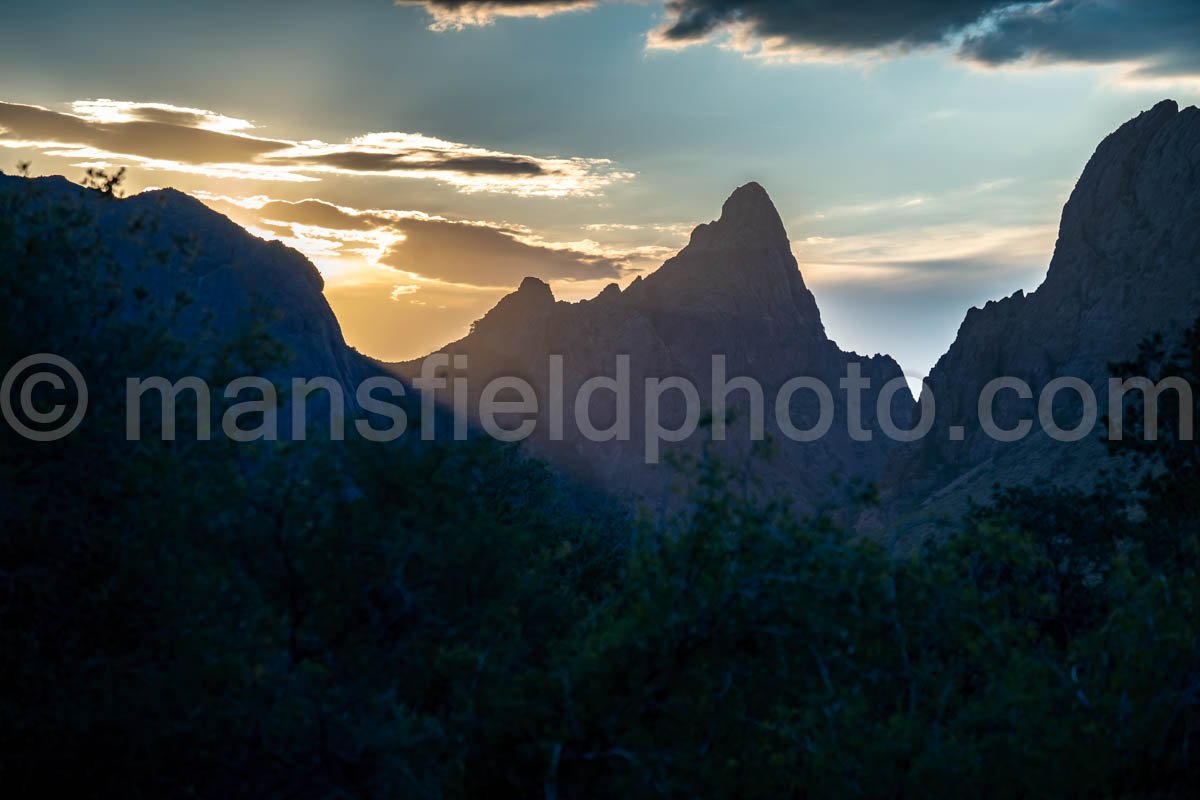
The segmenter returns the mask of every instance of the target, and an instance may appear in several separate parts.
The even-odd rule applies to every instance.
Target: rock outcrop
[[[761,464],[766,483],[790,494],[800,508],[811,509],[831,495],[831,478],[878,478],[891,445],[876,432],[873,441],[854,441],[848,434],[846,403],[839,382],[854,362],[871,381],[871,389],[863,395],[862,416],[866,429],[874,428],[878,391],[890,381],[901,380],[891,404],[895,423],[907,428],[913,404],[899,366],[888,356],[865,357],[841,351],[825,333],[815,301],[798,268],[781,219],[763,188],[752,182],[736,190],[724,204],[719,220],[696,227],[687,246],[654,273],[634,281],[623,291],[611,284],[594,299],[577,303],[554,302],[549,286],[531,277],[475,324],[470,334],[440,352],[467,356],[471,413],[477,413],[480,390],[495,377],[510,376],[529,381],[539,398],[538,424],[528,443],[532,450],[582,480],[620,495],[657,501],[670,497],[671,467],[646,462],[646,378],[683,377],[697,387],[703,409],[712,409],[713,355],[725,356],[726,379],[749,375],[763,387],[766,434],[777,446],[774,456]],[[589,441],[574,424],[574,400],[583,382],[595,376],[615,376],[618,355],[630,356],[631,415],[628,441]],[[785,382],[796,376],[815,377],[831,389],[836,412],[828,434],[813,442],[791,442],[776,423],[775,399]],[[715,450],[730,462],[745,463],[751,451],[751,399],[745,390],[728,394],[734,420]],[[564,409],[563,441],[553,441],[546,409],[551,387],[550,356],[562,355]],[[798,430],[810,428],[819,416],[818,401],[812,391],[800,390],[791,397],[790,416]],[[617,421],[617,403],[609,392],[593,394],[590,420],[599,429]],[[675,429],[685,421],[685,404],[679,392],[669,391],[660,400],[662,427]],[[663,452],[697,453],[712,432],[703,426],[685,442],[663,447]],[[421,360],[397,366],[409,378],[419,372]]]
[[[886,481],[894,496],[941,511],[960,510],[967,498],[984,499],[996,482],[1007,485],[1051,481],[1080,484],[1093,479],[1107,460],[1097,432],[1078,442],[1055,442],[1037,425],[1036,399],[1050,380],[1076,376],[1092,386],[1100,403],[1101,424],[1106,410],[1108,363],[1134,357],[1139,342],[1155,333],[1178,334],[1200,316],[1200,109],[1164,101],[1120,127],[1100,144],[1084,170],[1063,211],[1058,240],[1044,283],[1028,295],[1021,293],[969,310],[952,345],[928,378],[937,405],[934,432],[908,452],[898,454]],[[977,406],[980,392],[990,379],[1013,375],[1031,386],[1035,399],[1021,400],[1010,390],[996,396],[995,419],[1002,428],[1012,428],[1020,419],[1035,420],[1034,433],[1017,443],[997,442],[980,429]],[[1081,419],[1079,404],[1068,389],[1059,396],[1056,408],[1060,426],[1070,429]],[[951,425],[964,428],[963,441],[951,441]]]

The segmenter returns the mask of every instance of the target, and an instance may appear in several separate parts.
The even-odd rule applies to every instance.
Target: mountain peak
[[[1190,168],[1200,144],[1200,109],[1189,107],[1181,110],[1175,101],[1165,100],[1127,122],[1103,140],[1086,165],[1063,211],[1055,256],[1048,271],[1047,282],[1094,286],[1101,277],[1118,278],[1135,270],[1137,263],[1149,271],[1160,267],[1148,255],[1155,253],[1162,257],[1155,231],[1175,230],[1181,220],[1194,220],[1200,209]],[[1097,258],[1096,252],[1140,253],[1139,258]]]
[[[750,211],[775,211],[774,206],[766,190],[758,182],[751,181],[736,188],[723,204],[722,218],[731,211],[737,212],[743,210]]]
[[[789,244],[782,220],[765,189],[755,181],[736,188],[723,205],[720,218],[714,222],[700,225],[693,232],[690,245],[705,249],[767,249],[788,248]]]
[[[549,285],[540,279],[532,276],[529,276],[524,278],[517,290],[517,293],[525,296],[553,302],[554,298],[553,293]]]
[[[506,295],[476,323],[476,330],[505,330],[508,326],[525,324],[531,319],[545,314],[555,306],[555,299],[549,284],[533,276],[524,278],[517,290]]]
[[[1164,114],[1173,115],[1179,112],[1179,107],[1177,101],[1168,98],[1160,101],[1147,112],[1143,113],[1156,114]]]

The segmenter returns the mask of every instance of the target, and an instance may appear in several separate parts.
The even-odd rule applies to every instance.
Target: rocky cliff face
[[[927,504],[931,498],[983,498],[994,481],[1006,484],[1060,479],[1077,483],[1097,474],[1105,459],[1097,434],[1077,443],[1059,443],[1036,431],[1020,443],[1002,444],[986,436],[978,424],[977,401],[983,386],[994,377],[1015,376],[1031,385],[1035,398],[1052,378],[1077,376],[1094,387],[1104,416],[1108,363],[1134,356],[1138,342],[1159,331],[1169,336],[1186,328],[1200,313],[1200,108],[1179,109],[1173,101],[1165,101],[1120,127],[1100,144],[1084,170],[1063,211],[1057,245],[1044,282],[1028,296],[1020,293],[969,311],[951,348],[938,362],[928,379],[936,401],[936,426],[926,441],[897,457],[887,481],[896,493]],[[996,398],[996,422],[1009,429],[1020,419],[1036,419],[1036,404],[1006,392]],[[1060,424],[1068,429],[1081,418],[1067,391],[1058,405]],[[963,442],[953,442],[948,432],[954,424],[964,428]]]
[[[752,183],[737,189],[725,203],[719,220],[696,227],[687,246],[655,272],[621,290],[613,284],[591,300],[572,304],[555,301],[547,285],[531,277],[478,322],[469,336],[442,349],[449,355],[467,355],[472,414],[477,410],[480,389],[497,376],[515,376],[531,382],[543,409],[529,447],[588,483],[622,495],[658,500],[669,497],[672,470],[645,460],[645,378],[683,377],[697,387],[703,409],[712,408],[712,355],[724,355],[727,379],[752,375],[764,389],[765,430],[778,449],[761,468],[769,485],[788,492],[800,507],[811,508],[830,495],[830,481],[836,477],[877,479],[891,445],[876,433],[873,442],[852,441],[847,433],[846,404],[839,382],[854,361],[873,384],[862,400],[865,427],[874,428],[878,390],[892,379],[903,379],[899,366],[885,355],[869,358],[841,351],[825,334],[815,300],[803,281],[778,214],[762,186]],[[615,376],[618,355],[630,356],[631,416],[629,441],[592,442],[580,434],[573,421],[573,400],[584,381],[595,376]],[[829,434],[814,442],[791,442],[775,423],[774,402],[782,384],[796,376],[815,377],[831,388],[836,413]],[[744,390],[728,395],[735,418],[717,452],[733,462],[746,462],[751,450],[749,397]],[[563,441],[552,441],[544,405],[550,394],[549,356],[562,355],[565,405]],[[797,429],[809,428],[819,416],[815,395],[803,390],[794,395],[789,409]],[[670,391],[660,401],[662,426],[672,429],[684,421],[685,411],[681,395]],[[601,429],[617,419],[617,405],[607,392],[593,396],[591,421]],[[895,422],[907,428],[913,401],[903,386],[892,402]],[[663,450],[695,454],[711,433],[703,427],[688,440]],[[420,361],[398,366],[409,377],[419,371]]]

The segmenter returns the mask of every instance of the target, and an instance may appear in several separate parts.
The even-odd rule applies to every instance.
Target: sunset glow
[[[814,287],[837,341],[868,353],[889,349],[913,372],[925,372],[952,336],[964,308],[998,293],[1037,286],[1053,249],[1055,216],[1088,152],[1086,144],[1166,88],[1195,99],[1200,70],[1174,32],[1161,47],[1138,49],[1136,40],[1109,48],[1092,27],[1070,51],[1045,32],[1001,50],[997,37],[1017,24],[1050,26],[1048,11],[1015,8],[995,13],[983,27],[963,27],[970,11],[909,17],[805,18],[821,11],[731,11],[714,0],[680,0],[659,8],[615,3],[409,0],[357,6],[320,33],[331,69],[374,46],[393,55],[341,79],[349,94],[304,65],[292,76],[261,74],[244,87],[217,76],[222,66],[187,44],[180,57],[204,60],[212,76],[189,84],[112,65],[94,67],[85,83],[66,64],[32,88],[8,68],[0,82],[0,144],[11,165],[28,160],[33,174],[79,175],[86,167],[130,167],[128,187],[176,186],[260,235],[296,247],[316,264],[350,341],[382,359],[412,357],[461,335],[474,319],[529,274],[548,281],[559,299],[574,302],[652,271],[686,243],[692,227],[715,217],[728,190],[752,178],[765,184],[780,207],[805,279]],[[267,29],[269,16],[234,19],[221,12],[194,22],[236,37]],[[254,56],[242,49],[221,56],[230,64],[286,62],[294,55],[259,37]],[[98,32],[121,26],[122,18],[94,13],[87,22]],[[539,58],[556,58],[554,76],[526,71]],[[608,72],[622,76],[619,94],[605,88]],[[912,337],[880,335],[885,326],[915,331]],[[1065,123],[1029,134],[1049,115]],[[488,59],[503,60],[510,76],[494,73]]]

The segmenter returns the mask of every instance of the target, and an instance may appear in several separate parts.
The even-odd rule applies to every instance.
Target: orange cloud
[[[413,133],[381,132],[364,134],[339,143],[252,136],[253,123],[214,112],[159,103],[93,100],[72,103],[72,114],[34,106],[0,102],[0,146],[37,149],[49,155],[90,160],[125,160],[146,168],[217,177],[278,181],[314,181],[329,173],[430,180],[448,185],[464,192],[488,192],[551,197],[596,195],[611,183],[631,179],[632,173],[619,171],[606,159],[575,157],[542,157],[504,152]]]
[[[594,0],[395,0],[398,6],[421,6],[432,18],[430,29],[440,31],[493,24],[498,17],[523,17],[544,18],[567,12],[591,9],[597,4]]]

